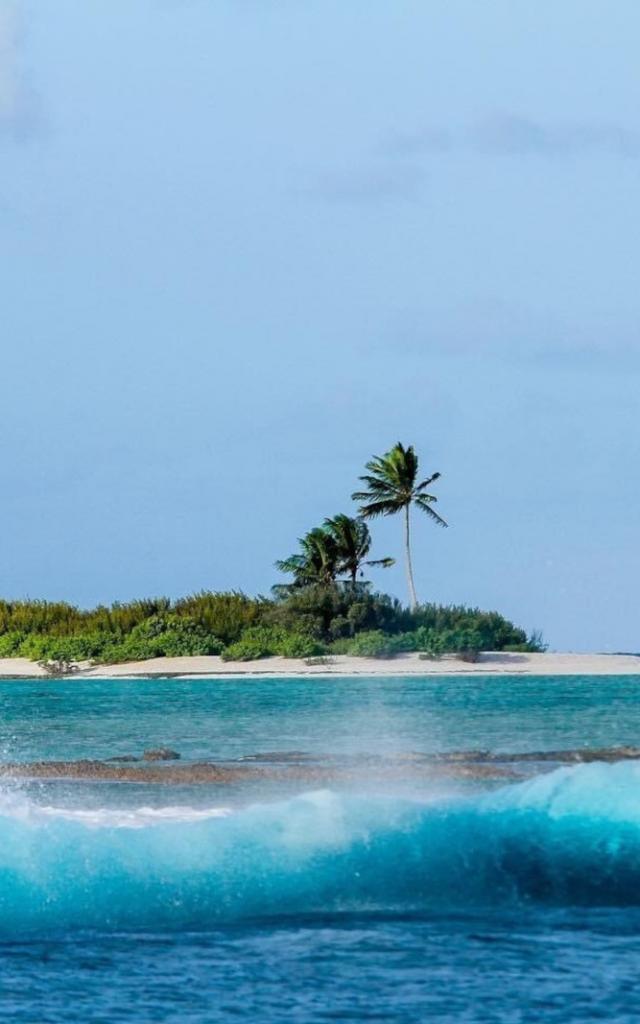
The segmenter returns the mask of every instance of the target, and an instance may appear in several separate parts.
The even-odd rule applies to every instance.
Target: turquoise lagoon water
[[[331,753],[468,750],[523,751],[640,743],[640,688],[634,677],[615,677],[487,677],[257,679],[28,682],[0,682],[0,754],[3,760],[69,759],[138,754],[146,747],[173,746],[186,758],[232,759],[263,752],[288,751]]]
[[[0,1006],[7,1020],[22,1022],[98,1021],[102,1022],[335,1021],[637,1021],[640,1011],[637,973],[640,954],[640,766],[630,763],[553,766],[520,781],[459,782],[422,774],[383,785],[366,771],[372,760],[460,750],[524,752],[640,744],[640,688],[634,677],[552,678],[475,678],[32,682],[0,683],[0,746],[3,762],[137,756],[147,747],[170,746],[187,762],[204,759],[251,765],[349,763],[362,769],[348,784],[313,786],[302,774],[273,786],[69,782],[5,783],[0,792]]]

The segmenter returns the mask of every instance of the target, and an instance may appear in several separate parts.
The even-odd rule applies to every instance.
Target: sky
[[[294,551],[297,537],[328,515],[354,509],[349,497],[366,460],[400,441],[416,446],[425,475],[439,469],[438,509],[451,525],[445,532],[423,518],[414,522],[415,581],[421,599],[496,608],[527,629],[541,629],[553,650],[639,650],[640,358],[640,69],[637,58],[640,11],[635,0],[564,0],[249,0],[56,0],[56,4],[3,0],[0,4],[0,592],[4,597],[65,599],[82,605],[211,588],[266,593],[278,577],[272,562]],[[405,598],[400,521],[374,522],[374,556],[398,556],[397,566],[371,574],[376,585]]]

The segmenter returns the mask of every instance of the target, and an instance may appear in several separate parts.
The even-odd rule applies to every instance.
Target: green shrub
[[[29,601],[22,601],[12,602],[1,600],[0,605],[0,633],[13,632],[21,632],[25,634],[56,632],[67,635],[79,626],[81,613],[75,607],[63,602]]]
[[[133,642],[147,641],[155,645],[159,653],[155,656],[165,656],[169,657],[219,654],[223,647],[222,641],[194,619],[176,614],[149,618],[131,631],[130,637]]]
[[[192,620],[171,615],[152,617],[135,626],[128,635],[124,635],[96,632],[60,637],[56,636],[32,634],[24,638],[20,644],[17,653],[34,661],[78,662],[85,661],[98,661],[106,664],[160,657],[219,654],[223,644]]]
[[[277,653],[286,658],[312,658],[323,653],[324,647],[320,642],[310,636],[302,634],[286,634],[278,648]]]
[[[152,618],[163,618],[174,615],[197,623],[209,634],[220,637],[224,642],[239,638],[242,630],[260,621],[264,608],[272,603],[262,598],[254,599],[239,593],[212,593],[204,592],[172,602],[169,598],[159,597],[82,610],[64,602],[28,601],[0,601],[0,635],[12,632],[31,634],[65,636],[92,633],[106,633],[118,639],[131,633],[135,627]]]
[[[202,627],[209,633],[219,638],[225,645],[237,640],[245,630],[257,625],[262,621],[265,611],[272,603],[261,598],[253,599],[239,592],[225,592],[219,593],[204,592],[178,600],[173,607],[176,615],[185,616]]]
[[[541,630],[533,630],[528,639],[526,645],[528,653],[543,653],[547,651],[549,645],[545,642]]]
[[[331,655],[346,655],[350,654],[351,646],[353,642],[353,638],[342,637],[332,641],[327,648]]]
[[[276,654],[286,634],[281,630],[272,627],[258,626],[245,630],[239,640],[227,646],[222,652],[222,658],[226,661],[245,661],[256,660]]]
[[[377,630],[391,633],[399,631],[403,613],[400,603],[387,595],[370,592],[366,585],[357,584],[355,588],[350,585],[337,584],[328,586],[315,585],[298,590],[284,592],[280,599],[265,608],[264,615],[265,623],[281,627],[290,632],[308,633],[327,643],[345,637],[352,637],[359,632]]]
[[[392,657],[394,653],[391,648],[388,638],[380,631],[370,631],[361,633],[352,640],[349,649],[349,654],[353,656],[376,658],[385,658]]]
[[[9,658],[19,655],[19,649],[25,638],[25,634],[17,631],[12,631],[0,635],[0,658]]]
[[[91,634],[63,637],[30,635],[21,643],[19,650],[20,656],[29,658],[35,661],[53,661],[63,663],[70,663],[97,659],[110,641],[107,634]]]
[[[439,633],[431,627],[420,626],[413,634],[416,651],[430,658],[438,658],[443,654],[445,649],[444,640],[444,635]]]
[[[296,633],[288,633],[281,628],[261,626],[251,628],[245,631],[237,642],[228,646],[222,653],[223,660],[227,661],[234,660],[242,661],[257,660],[265,657],[277,655],[289,658],[305,658],[314,656],[322,653],[324,649],[322,644],[312,637],[306,634]]]
[[[57,638],[52,638],[36,634],[32,634],[26,636],[20,645],[17,651],[18,656],[37,661],[48,657],[48,648]]]
[[[108,665],[125,663],[132,661],[143,661],[163,656],[163,652],[160,644],[153,640],[135,639],[129,635],[120,641],[116,641],[105,647],[98,660],[102,664]]]
[[[429,604],[420,606],[409,613],[413,630],[423,627],[441,635],[446,634],[449,638],[471,630],[480,636],[483,650],[503,650],[507,644],[527,643],[527,634],[496,612],[484,612],[479,609],[462,606],[444,606]]]
[[[463,660],[476,661],[481,651],[488,649],[485,637],[479,630],[461,628],[453,630],[446,630],[441,633],[438,641],[441,653],[451,653],[460,656]]]
[[[170,614],[162,616],[154,616],[137,625],[129,634],[106,645],[100,653],[100,660],[104,663],[118,663],[137,660],[147,660],[151,658],[212,655],[221,654],[223,643],[194,620],[184,616]]]
[[[91,633],[109,633],[117,635],[130,632],[133,627],[153,615],[165,613],[170,610],[171,604],[169,598],[154,598],[124,604],[116,603],[110,607],[100,606],[86,612],[64,602],[26,601],[9,602],[0,600],[0,633],[18,631],[28,634],[63,636]]]
[[[388,658],[401,654],[432,650],[434,646],[433,637],[425,635],[427,631],[417,630],[413,632],[406,632],[393,635],[386,635],[379,631],[371,631],[357,635],[349,644],[348,653],[355,656]]]
[[[396,654],[411,653],[417,651],[417,646],[416,633],[402,633],[387,637],[387,644],[389,652],[395,655]]]

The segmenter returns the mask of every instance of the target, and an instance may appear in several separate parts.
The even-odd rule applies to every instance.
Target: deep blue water
[[[381,787],[364,773],[348,786],[314,787],[299,781],[272,789],[257,787],[71,783],[5,784],[0,792],[0,1007],[6,1019],[21,1022],[259,1022],[360,1020],[414,1022],[637,1021],[640,1014],[640,764],[594,764],[551,769],[520,782],[471,784],[408,776],[403,785]],[[640,744],[640,691],[634,678],[501,678],[456,679],[38,682],[0,684],[0,744],[3,760],[71,759],[139,753],[149,746],[170,745],[186,759],[254,760],[273,752],[356,757],[456,750],[528,751]]]

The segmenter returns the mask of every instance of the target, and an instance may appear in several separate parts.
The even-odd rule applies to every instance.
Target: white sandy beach
[[[83,667],[73,675],[72,679],[169,677],[194,678],[248,676],[263,677],[343,676],[514,675],[640,675],[640,655],[552,653],[532,654],[484,653],[476,664],[465,663],[452,657],[446,657],[436,661],[422,660],[415,654],[406,654],[387,660],[341,656],[332,657],[328,664],[308,665],[302,660],[274,657],[252,662],[225,662],[216,656],[160,658],[111,666]],[[0,659],[0,678],[10,679],[46,677],[46,673],[36,664],[25,659]]]

